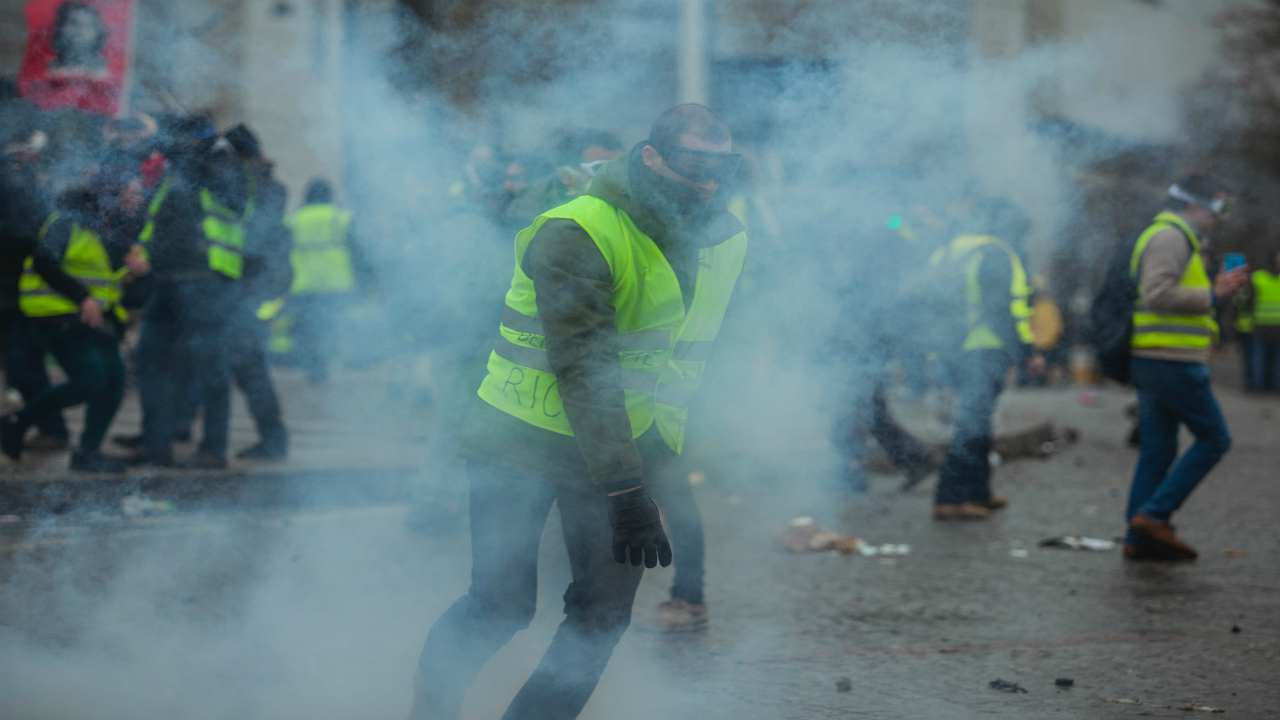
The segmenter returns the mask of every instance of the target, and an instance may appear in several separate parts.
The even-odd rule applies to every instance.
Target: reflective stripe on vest
[[[1246,334],[1254,332],[1255,326],[1253,314],[1253,310],[1244,301],[1244,295],[1238,294],[1235,299],[1235,305],[1236,313],[1234,325],[1237,332]]]
[[[235,213],[221,204],[209,190],[201,189],[199,195],[203,217],[201,227],[207,246],[209,269],[232,279],[239,279],[243,273],[244,233],[244,221],[253,213],[253,200],[249,198],[243,213]],[[172,188],[170,180],[166,178],[159,187],[148,205],[147,220],[138,238],[146,258],[150,260],[149,244],[154,240],[156,219]]]
[[[672,268],[653,240],[638,229],[624,212],[595,197],[584,195],[546,212],[515,236],[516,265],[499,329],[499,335],[477,394],[492,406],[537,427],[564,435],[573,435],[545,350],[546,336],[537,312],[533,283],[520,264],[533,236],[549,219],[573,219],[590,236],[611,270],[620,378],[633,437],[638,437],[656,423],[666,443],[678,453],[683,448],[686,391],[700,379],[703,360],[676,358],[679,351],[705,353],[704,345],[714,340],[745,258],[746,236],[741,232],[718,246],[702,249],[691,307],[686,314],[681,288]]]
[[[286,221],[292,233],[291,263],[293,268],[292,294],[331,293],[348,293],[355,289],[355,278],[349,246],[350,213],[331,204],[318,203],[303,206]]]
[[[1250,274],[1254,293],[1253,320],[1256,326],[1264,326],[1269,327],[1280,326],[1280,276],[1265,270],[1257,270]]]
[[[980,279],[980,270],[985,248],[996,248],[1003,252],[1010,264],[1011,272],[1009,313],[1014,320],[1019,341],[1024,345],[1030,345],[1034,339],[1030,325],[1031,311],[1029,300],[1031,290],[1025,267],[1015,251],[1005,242],[993,236],[983,235],[962,235],[953,239],[950,245],[950,257],[964,263],[965,270],[968,329],[962,348],[966,350],[1003,349],[1004,343],[1000,336],[987,324],[982,316],[982,289]]]
[[[1201,350],[1210,348],[1218,334],[1218,326],[1211,313],[1184,315],[1153,312],[1147,309],[1139,296],[1133,315],[1133,334],[1131,346],[1136,349],[1188,349]],[[1138,281],[1141,260],[1151,239],[1166,227],[1176,228],[1186,237],[1191,247],[1190,258],[1179,282],[1180,287],[1209,291],[1211,286],[1200,252],[1201,248],[1198,236],[1186,221],[1173,212],[1165,211],[1157,215],[1150,226],[1142,233],[1135,244],[1130,264],[1131,277]]]
[[[122,322],[128,322],[128,315],[120,304],[122,296],[121,282],[127,269],[113,270],[106,250],[96,233],[78,223],[72,223],[70,238],[61,262],[62,269],[87,287],[90,296],[100,301]],[[75,302],[51,288],[35,270],[33,258],[27,257],[19,283],[19,308],[26,317],[50,317],[79,314],[80,308]],[[43,241],[60,216],[56,211],[46,221],[38,233],[38,241]]]

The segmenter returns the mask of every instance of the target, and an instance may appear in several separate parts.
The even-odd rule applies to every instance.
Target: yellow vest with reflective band
[[[292,294],[332,293],[349,293],[355,289],[355,278],[348,242],[351,214],[330,203],[304,205],[286,221],[293,234],[291,257],[293,272]]]
[[[248,201],[243,213],[236,213],[222,205],[208,189],[200,189],[199,196],[203,217],[201,227],[207,245],[208,261],[210,269],[231,279],[240,279],[243,273],[243,258],[245,243],[244,222],[253,212],[253,200]],[[147,247],[154,237],[156,218],[171,189],[171,183],[167,178],[157,190],[148,206],[148,219],[139,235],[139,241],[148,257]]]
[[[1236,315],[1234,325],[1237,332],[1246,334],[1254,332],[1255,326],[1253,314],[1253,310],[1243,302],[1243,296],[1237,295],[1235,300],[1236,310]]]
[[[982,289],[980,279],[980,269],[985,248],[996,248],[1003,252],[1010,262],[1011,272],[1009,313],[1015,322],[1019,342],[1027,346],[1034,341],[1030,322],[1031,312],[1029,301],[1031,290],[1025,268],[1017,254],[1007,243],[993,236],[983,235],[962,235],[952,239],[949,249],[952,260],[964,263],[968,330],[962,347],[964,351],[995,349],[1004,349],[1004,343],[1000,336],[987,324],[982,316]]]
[[[128,322],[128,314],[120,304],[123,295],[121,283],[128,269],[113,270],[108,254],[97,233],[77,223],[73,223],[69,242],[62,260],[62,270],[88,287],[90,295],[98,300],[122,322]],[[52,289],[35,270],[33,258],[27,257],[19,284],[19,306],[22,313],[31,318],[77,315],[80,311],[79,306],[69,298]],[[38,237],[42,242],[52,226],[61,216],[55,212],[46,221],[39,231]]]
[[[1218,326],[1211,312],[1188,315],[1182,315],[1152,312],[1145,307],[1143,299],[1138,297],[1133,316],[1133,332],[1131,347],[1138,349],[1157,349],[1161,348],[1202,350],[1210,348],[1218,333]],[[1175,227],[1186,237],[1192,247],[1190,257],[1179,283],[1179,287],[1210,290],[1211,284],[1201,256],[1201,246],[1197,235],[1188,223],[1175,213],[1166,211],[1157,214],[1151,225],[1138,237],[1131,257],[1130,272],[1132,279],[1138,280],[1141,260],[1150,241],[1156,234],[1167,227]]]
[[[1251,273],[1254,296],[1254,302],[1252,319],[1256,325],[1269,327],[1280,326],[1280,277],[1266,270],[1258,270]]]
[[[535,426],[562,435],[573,435],[545,350],[546,337],[537,313],[534,284],[521,267],[523,256],[536,232],[550,219],[572,219],[587,232],[611,269],[619,365],[632,437],[639,437],[656,423],[665,442],[673,451],[682,452],[688,402],[701,382],[707,358],[746,258],[747,237],[742,231],[718,245],[701,249],[693,295],[688,311],[674,270],[653,240],[642,232],[626,213],[593,196],[584,195],[542,214],[515,237],[515,268],[496,342],[477,395],[495,408]]]

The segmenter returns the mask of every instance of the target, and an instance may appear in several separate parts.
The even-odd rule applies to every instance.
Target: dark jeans
[[[302,295],[289,297],[288,306],[294,321],[293,329],[294,353],[297,363],[306,373],[310,381],[317,383],[327,381],[330,363],[337,354],[339,345],[338,340],[342,335],[345,310],[349,302],[347,293],[327,295]]]
[[[1252,370],[1250,389],[1258,391],[1271,392],[1280,389],[1280,342],[1272,340],[1264,340],[1256,333],[1251,344]]]
[[[204,414],[200,451],[219,457],[225,457],[228,443],[230,412],[230,357],[228,334],[236,284],[219,278],[157,281],[146,309],[136,355],[139,387],[143,410],[143,447],[148,456],[158,459],[171,457],[173,437],[177,426],[180,402],[194,387]]]
[[[989,457],[993,442],[992,422],[999,397],[1003,390],[1010,360],[1002,350],[966,351],[954,366],[955,396],[953,435],[939,475],[935,499],[936,504],[954,504],[968,502],[984,503],[991,498]]]
[[[1229,450],[1231,443],[1228,427],[1210,386],[1210,370],[1205,364],[1133,358],[1131,362],[1132,378],[1138,392],[1141,447],[1126,510],[1126,522],[1140,513],[1166,522],[1179,509],[1195,488]],[[1183,457],[1177,458],[1179,425],[1186,425],[1196,439]]]
[[[1253,333],[1239,332],[1238,336],[1240,357],[1242,362],[1242,380],[1244,388],[1247,392],[1257,391],[1255,366],[1256,362],[1254,354],[1255,337]]]
[[[582,487],[557,486],[550,479],[500,466],[469,462],[472,572],[470,590],[440,617],[430,631],[418,665],[412,719],[457,718],[466,690],[482,666],[519,631],[529,626],[536,609],[538,545],[552,503],[559,506],[573,579],[564,596],[564,618],[540,664],[513,700],[504,717],[515,720],[576,718],[593,691],[615,647],[630,622],[632,604],[643,570],[614,562],[611,552],[611,533],[604,496],[581,479]]]
[[[9,334],[6,352],[6,378],[8,385],[19,391],[28,406],[38,396],[49,389],[51,385],[44,359],[49,350],[43,343],[31,320],[19,314],[11,320],[8,330]],[[69,438],[69,432],[61,411],[56,409],[50,409],[43,415],[32,418],[32,423],[44,434],[52,437]]]
[[[106,433],[120,406],[123,397],[126,371],[114,335],[91,329],[74,318],[36,322],[36,334],[42,347],[47,348],[66,373],[68,381],[49,388],[34,397],[17,416],[18,425],[24,432],[40,418],[60,413],[63,409],[83,403],[87,404],[84,427],[79,442],[80,452],[93,452],[99,450]]]
[[[690,467],[683,456],[677,455],[666,447],[655,427],[639,440],[646,470],[647,484],[651,495],[662,511],[675,559],[675,568],[671,593],[672,598],[696,604],[704,604],[705,566],[705,541],[702,517],[688,480]]]

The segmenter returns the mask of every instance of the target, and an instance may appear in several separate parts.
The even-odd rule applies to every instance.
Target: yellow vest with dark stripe
[[[995,248],[1004,253],[1010,264],[1011,272],[1009,313],[1014,320],[1019,341],[1026,346],[1034,341],[1030,322],[1031,312],[1029,301],[1031,290],[1025,268],[1017,254],[1008,244],[996,237],[988,235],[961,235],[953,239],[947,249],[948,261],[963,263],[965,274],[965,286],[968,330],[961,349],[967,351],[1003,349],[1005,343],[983,317],[982,308],[983,304],[980,271],[985,248]],[[934,263],[940,261],[935,255]]]
[[[292,232],[293,242],[290,259],[293,269],[292,294],[349,293],[355,288],[355,277],[348,242],[351,214],[329,203],[316,203],[303,206],[285,222]]]
[[[123,279],[127,269],[113,270],[108,254],[97,233],[77,223],[72,223],[70,238],[61,262],[62,270],[88,287],[89,295],[100,301],[123,322],[127,322],[128,316],[121,304]],[[33,258],[28,257],[25,261],[22,275],[19,282],[19,308],[24,315],[34,318],[78,315],[81,309],[75,302],[51,288],[35,270]],[[55,212],[46,221],[39,231],[38,238],[42,242],[60,215]]]
[[[1265,270],[1258,270],[1251,273],[1254,296],[1253,319],[1256,326],[1274,327],[1280,325],[1280,276]]]
[[[1135,349],[1158,349],[1205,350],[1210,348],[1218,333],[1218,326],[1211,311],[1187,315],[1153,312],[1145,306],[1143,299],[1138,297],[1133,316],[1133,332],[1131,347]],[[1202,260],[1200,240],[1194,230],[1183,218],[1172,212],[1164,211],[1157,215],[1150,226],[1142,233],[1135,244],[1130,263],[1130,274],[1136,281],[1139,277],[1141,260],[1152,238],[1159,232],[1168,227],[1176,228],[1186,237],[1191,246],[1190,258],[1179,281],[1179,287],[1210,291],[1211,283]]]
[[[231,279],[240,279],[243,274],[243,257],[245,249],[245,239],[244,224],[254,211],[251,195],[242,213],[236,213],[222,205],[210,190],[202,188],[198,193],[203,215],[201,229],[207,244],[208,265],[211,270]],[[148,246],[154,237],[155,219],[171,191],[171,182],[167,179],[160,185],[149,204],[147,220],[139,236],[139,241],[145,253],[149,258]]]
[[[533,236],[551,219],[573,220],[585,230],[611,269],[619,366],[632,437],[639,437],[655,424],[668,447],[682,453],[688,403],[702,381],[706,362],[746,258],[747,236],[742,231],[720,244],[699,250],[698,272],[688,312],[674,270],[653,240],[641,231],[627,214],[595,196],[583,195],[540,215],[515,238],[515,268],[495,347],[488,358],[486,375],[478,390],[479,397],[499,410],[539,428],[563,435],[573,435],[545,350],[546,338],[537,310],[534,284],[520,266]]]

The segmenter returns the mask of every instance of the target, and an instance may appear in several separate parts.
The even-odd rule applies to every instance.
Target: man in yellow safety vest
[[[1220,273],[1211,281],[1202,254],[1209,246],[1209,236],[1227,213],[1229,199],[1222,185],[1205,175],[1190,175],[1170,186],[1165,206],[1135,243],[1129,267],[1139,291],[1134,309],[1131,348],[1131,376],[1138,393],[1140,453],[1131,486],[1125,515],[1128,527],[1123,555],[1130,560],[1193,560],[1198,553],[1177,536],[1169,519],[1230,448],[1230,432],[1210,385],[1209,357],[1219,332],[1214,312],[1217,303],[1228,300],[1249,282],[1246,267]],[[1178,457],[1179,426],[1186,425],[1196,440],[1182,457]]]
[[[470,590],[433,625],[422,652],[415,691],[414,718],[456,718],[466,689],[483,664],[533,618],[537,595],[537,549],[551,505],[558,504],[574,577],[565,595],[565,618],[539,666],[514,699],[505,717],[577,717],[627,626],[643,567],[671,564],[672,550],[648,482],[683,451],[688,406],[699,385],[745,258],[747,237],[740,223],[724,210],[719,188],[732,178],[739,164],[727,126],[705,107],[691,104],[674,107],[658,118],[647,140],[599,170],[583,195],[541,214],[515,238],[516,266],[476,402],[463,431],[469,481],[473,563]]]
[[[1253,341],[1251,345],[1252,360],[1250,364],[1252,372],[1249,385],[1254,390],[1260,392],[1273,392],[1280,389],[1280,250],[1274,250],[1269,258],[1269,265],[1252,272],[1250,278],[1249,316],[1253,327]]]

